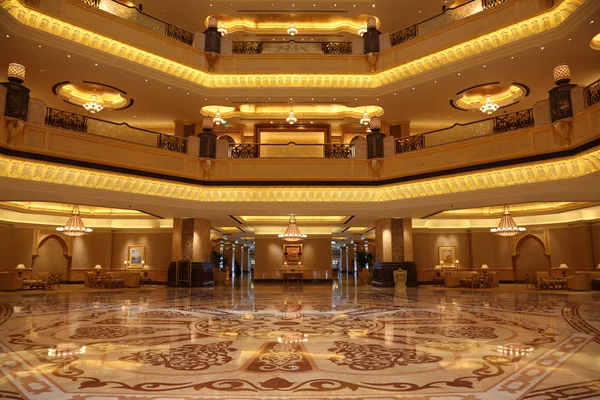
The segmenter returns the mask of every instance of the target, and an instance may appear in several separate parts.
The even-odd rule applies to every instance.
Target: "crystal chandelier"
[[[83,104],[83,108],[93,114],[101,111],[104,109],[102,105],[97,102],[97,98],[96,94],[91,96],[91,101]]]
[[[57,227],[56,230],[63,233],[68,236],[81,236],[92,232],[92,228],[86,228],[84,225],[80,216],[79,207],[78,205],[74,205],[71,215],[64,227]]]
[[[298,29],[295,27],[294,23],[291,23],[289,29],[288,27],[287,33],[292,36],[296,35],[298,33]]]
[[[101,104],[97,103],[97,96],[92,94],[91,98],[91,102],[84,103],[83,106],[84,109],[92,114],[99,112],[103,110],[103,106]]]
[[[491,232],[497,234],[501,236],[513,236],[518,234],[518,233],[526,231],[526,228],[522,227],[519,227],[509,213],[508,206],[504,206],[504,213],[497,228],[490,229]]]
[[[221,117],[220,111],[218,110],[214,118],[213,119],[213,123],[218,126],[219,125],[224,124],[226,121],[222,118]]]
[[[225,26],[223,21],[217,30],[223,36],[227,35],[228,31]]]
[[[290,217],[289,224],[286,230],[283,234],[279,234],[278,237],[286,241],[294,242],[299,241],[306,238],[308,236],[305,234],[303,234],[299,231],[294,214],[291,214]]]
[[[286,119],[287,122],[291,125],[297,122],[297,119],[294,114],[293,110],[290,110],[290,112],[287,118]]]
[[[492,102],[491,100],[491,96],[487,95],[485,98],[485,104],[481,106],[479,110],[483,113],[486,114],[490,115],[499,109],[500,107],[499,105]]]
[[[366,110],[365,111],[363,115],[363,118],[359,121],[361,125],[368,126],[370,122],[370,119]]]
[[[357,34],[362,37],[367,31],[367,29],[365,27],[364,23],[360,25],[362,26],[357,30]]]

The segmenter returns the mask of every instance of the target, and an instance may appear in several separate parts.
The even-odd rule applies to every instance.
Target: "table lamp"
[[[17,269],[18,277],[21,278],[22,271],[26,269],[24,265],[25,264],[18,264],[16,268],[15,267],[16,271]]]
[[[101,265],[97,264],[94,268],[95,271],[97,276],[99,276],[102,269]]]
[[[440,271],[442,270],[442,266],[438,264],[438,265],[435,266],[434,269],[436,272],[436,276],[438,277],[442,276],[441,275]]]
[[[566,277],[566,273],[568,268],[567,264],[564,263],[560,264],[559,269],[560,270],[561,270],[563,277],[563,278]]]
[[[143,262],[143,266],[142,269],[144,272],[143,271],[144,277],[147,277],[148,276],[149,266],[147,265]]]
[[[481,269],[482,270],[484,275],[488,272],[487,271],[489,268],[487,264],[482,264]]]

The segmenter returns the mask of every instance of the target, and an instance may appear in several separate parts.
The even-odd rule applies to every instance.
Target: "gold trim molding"
[[[293,87],[373,89],[436,69],[445,65],[462,61],[472,56],[554,29],[560,25],[587,0],[565,0],[552,10],[526,20],[412,61],[374,74],[235,74],[211,74],[148,52],[44,14],[26,7],[17,0],[0,0],[0,5],[21,24],[135,63],[208,88],[278,88]]]
[[[600,148],[586,153],[568,158],[528,164],[507,168],[494,169],[407,183],[393,184],[376,188],[359,186],[353,187],[324,186],[314,187],[295,187],[291,184],[286,187],[205,187],[146,178],[46,163],[34,160],[24,160],[0,155],[0,178],[6,178],[104,190],[113,192],[137,194],[201,202],[240,202],[263,203],[271,202],[286,203],[292,202],[305,203],[320,202],[375,203],[409,199],[415,199],[452,193],[465,193],[473,191],[536,183],[553,182],[585,176],[600,172]]]

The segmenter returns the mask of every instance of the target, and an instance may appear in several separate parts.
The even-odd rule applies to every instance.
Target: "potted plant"
[[[360,251],[356,253],[356,260],[359,267],[359,272],[361,272],[368,264],[370,267],[373,259],[373,254],[367,251]]]
[[[222,253],[220,253],[216,251],[212,251],[210,257],[210,261],[213,267],[214,268],[221,269],[223,265],[227,264],[226,263],[226,260]],[[223,261],[222,265],[221,261]]]

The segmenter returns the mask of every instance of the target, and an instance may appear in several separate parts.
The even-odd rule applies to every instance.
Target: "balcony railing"
[[[587,104],[588,107],[592,106],[600,101],[600,80],[596,81],[585,88],[585,96]]]
[[[419,134],[421,135],[417,135],[406,137],[407,138],[398,139],[397,144],[396,153],[402,153],[412,151],[419,150],[425,147],[425,138],[423,134]]]
[[[435,30],[472,15],[507,2],[509,0],[472,0],[453,8],[448,8],[444,10],[439,14],[396,32],[390,35],[391,46],[395,46],[409,41]]]
[[[123,141],[170,151],[185,153],[187,149],[186,142],[184,138],[163,134],[143,129],[132,127],[124,123],[116,123],[51,108],[47,108],[45,120],[45,124],[48,126],[90,134]]]
[[[192,46],[194,39],[194,33],[188,31],[145,13],[135,7],[126,5],[114,0],[78,0],[89,6],[99,9],[143,27],[166,36],[182,43]]]
[[[277,43],[279,42],[238,41],[234,41],[232,50],[234,54],[315,54],[338,55],[352,55],[352,42],[315,42],[305,43],[292,41]]]
[[[528,108],[528,110],[520,111],[495,117],[494,120],[494,133],[500,133],[518,129],[521,129],[529,127],[534,126],[533,110]]]
[[[398,139],[396,146],[396,153],[403,153],[422,149],[428,147],[432,147],[493,134],[531,127],[535,125],[532,108],[525,110],[464,124],[456,124],[451,127]]]
[[[64,129],[71,130],[78,132],[87,132],[87,117],[73,113],[63,111],[50,108],[47,108],[45,120],[45,125]]]
[[[298,144],[292,142],[285,144],[230,144],[228,157],[235,159],[262,158],[315,158],[338,159],[350,159],[355,158],[354,145],[350,144]]]
[[[159,133],[157,136],[157,147],[161,149],[166,150],[173,151],[181,153],[186,153],[186,145],[187,141],[181,137]]]

